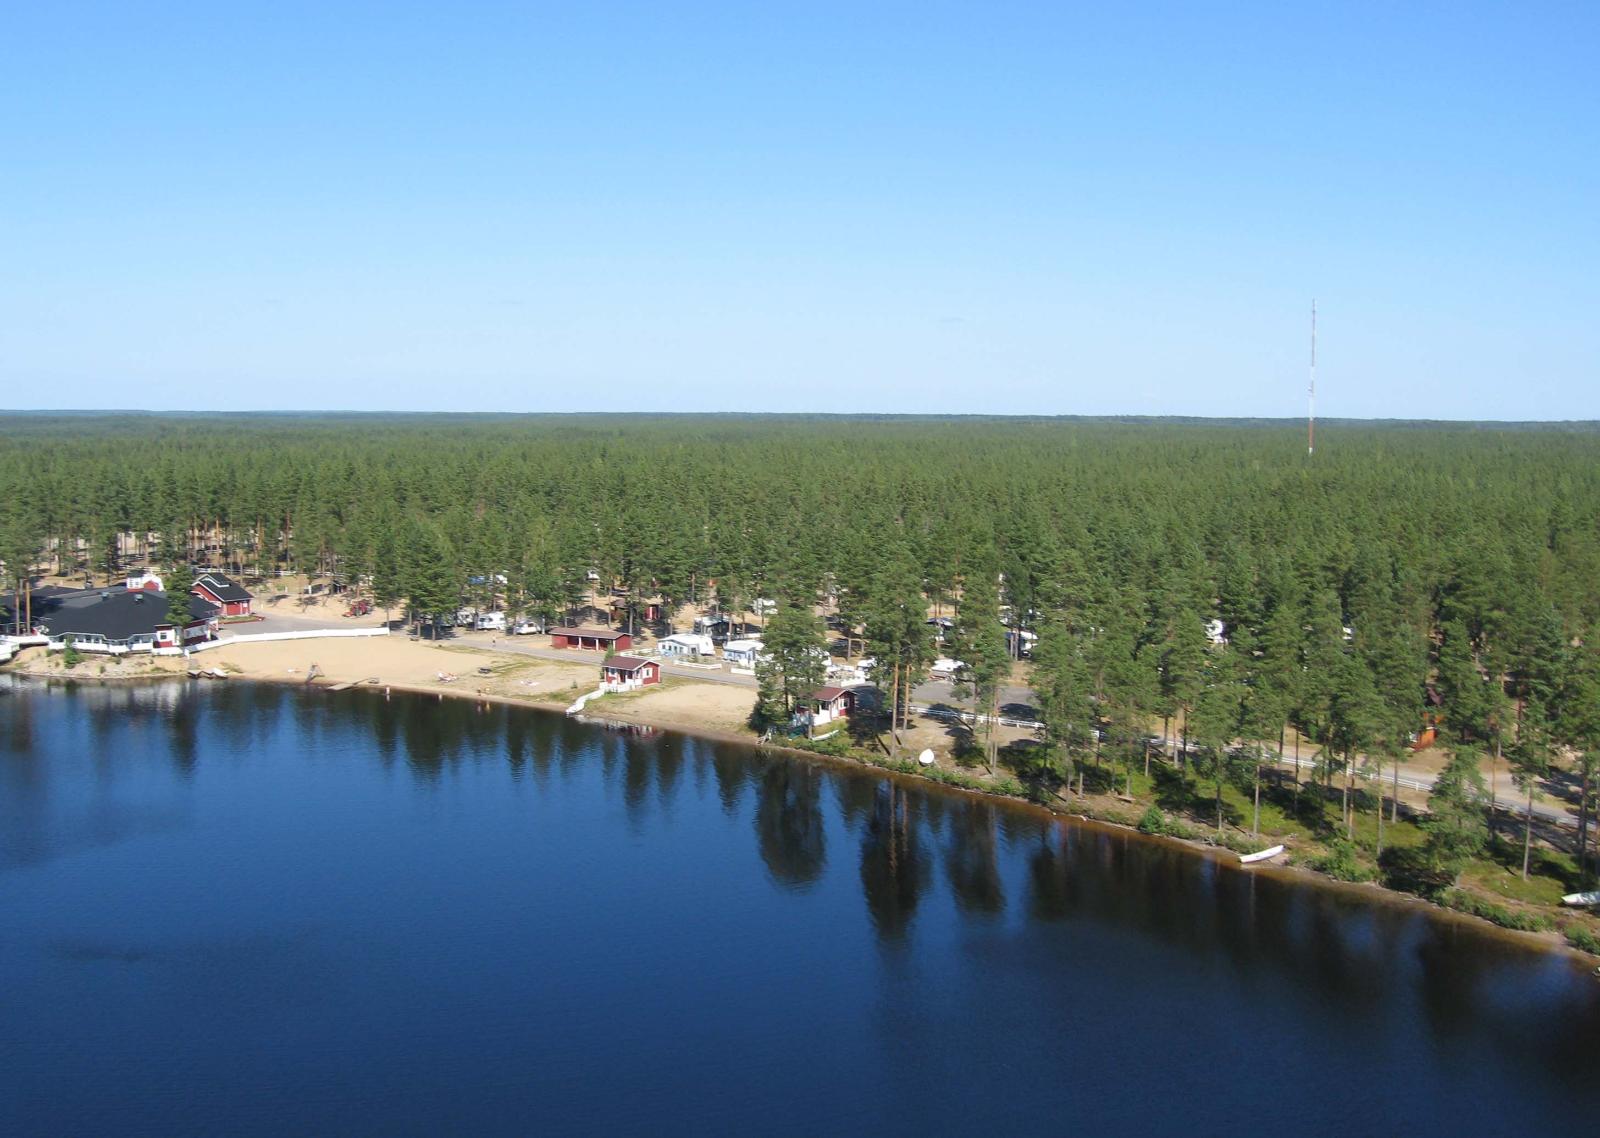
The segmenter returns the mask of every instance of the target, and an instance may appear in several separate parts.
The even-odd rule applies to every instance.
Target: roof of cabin
[[[643,666],[655,662],[647,659],[623,655],[618,655],[604,661],[603,667],[608,670],[616,670],[626,672],[636,671]]]
[[[58,638],[68,635],[100,635],[109,640],[125,640],[137,635],[153,634],[158,626],[170,626],[167,594],[142,590],[108,589],[104,590],[84,590],[52,599],[45,611],[35,610],[35,621],[46,628],[50,636]],[[220,611],[214,604],[192,594],[188,597],[191,622],[211,619]]]
[[[549,629],[550,635],[571,637],[576,636],[602,640],[614,640],[630,634],[624,632],[598,628],[563,626],[557,626]]]
[[[247,590],[223,574],[214,572],[200,574],[194,581],[195,586],[203,586],[224,602],[250,601],[251,595]]]

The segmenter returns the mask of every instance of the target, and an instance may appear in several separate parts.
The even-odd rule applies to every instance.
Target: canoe
[[[1240,855],[1240,864],[1249,864],[1264,861],[1274,857],[1282,853],[1286,847],[1280,844],[1251,854]]]
[[[1589,891],[1564,895],[1561,902],[1563,905],[1577,907],[1587,907],[1600,906],[1600,891]]]

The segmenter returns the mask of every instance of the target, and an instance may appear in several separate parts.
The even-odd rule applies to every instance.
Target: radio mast
[[[1316,362],[1316,306],[1313,298],[1311,309],[1310,372],[1310,379],[1308,391],[1308,457],[1314,454],[1315,394]]]

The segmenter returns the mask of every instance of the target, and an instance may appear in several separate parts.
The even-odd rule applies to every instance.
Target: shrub
[[[851,752],[851,743],[847,734],[841,731],[822,739],[799,737],[784,741],[786,745],[791,745],[810,752],[835,757],[845,757]]]
[[[1145,811],[1137,823],[1137,827],[1142,833],[1161,835],[1167,833],[1167,819],[1160,809],[1152,803]]]
[[[1484,919],[1499,926],[1516,931],[1535,932],[1547,930],[1554,926],[1549,917],[1509,909],[1459,889],[1449,889],[1440,895],[1440,903],[1446,907]]]
[[[1331,843],[1329,850],[1325,855],[1311,859],[1311,867],[1338,880],[1350,882],[1360,882],[1372,879],[1375,871],[1360,861],[1355,844],[1345,839],[1337,839]]]
[[[73,669],[81,662],[82,656],[76,648],[72,638],[68,637],[65,642],[65,646],[63,654],[63,666],[68,669]]]
[[[1565,936],[1569,944],[1583,951],[1596,955],[1600,955],[1600,936],[1588,927],[1581,925],[1572,925],[1565,930]]]

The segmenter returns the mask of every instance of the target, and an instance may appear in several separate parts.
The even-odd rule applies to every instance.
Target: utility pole
[[[1308,391],[1308,458],[1314,454],[1315,394],[1316,362],[1316,304],[1313,298],[1311,309],[1310,372],[1310,379]]]

